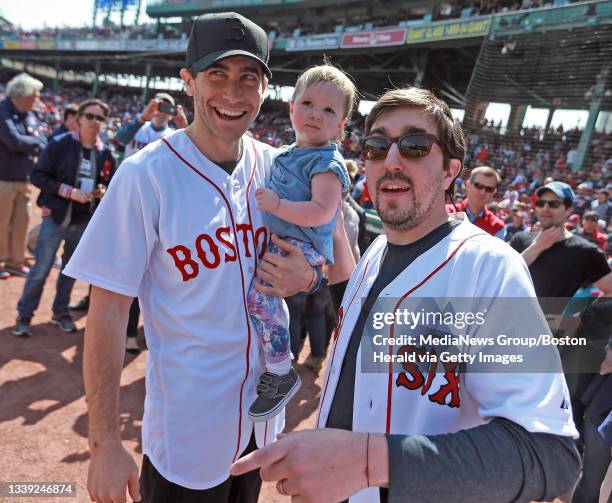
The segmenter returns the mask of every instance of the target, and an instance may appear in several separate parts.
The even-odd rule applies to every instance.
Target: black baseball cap
[[[238,13],[229,12],[200,15],[194,22],[189,38],[186,56],[186,68],[198,72],[207,68],[217,61],[227,57],[241,55],[251,57],[259,62],[267,76],[271,78],[272,74],[267,65],[269,58],[268,38],[264,30],[256,24]]]

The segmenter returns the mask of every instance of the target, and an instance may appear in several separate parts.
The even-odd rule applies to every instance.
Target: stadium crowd
[[[577,231],[583,215],[597,212],[597,231],[604,236],[612,232],[612,133],[594,132],[585,162],[586,169],[571,171],[582,130],[576,128],[564,131],[562,126],[546,131],[542,128],[528,127],[514,133],[503,131],[500,124],[484,121],[481,125],[468,133],[469,147],[465,162],[465,173],[478,166],[487,165],[496,169],[500,176],[500,183],[488,206],[509,225],[518,222],[514,217],[518,211],[526,228],[536,224],[533,216],[535,192],[547,179],[564,180],[576,191],[573,214],[568,220],[568,226]],[[100,99],[109,104],[110,114],[101,135],[102,139],[110,144],[118,161],[122,158],[124,146],[116,137],[116,132],[144,109],[140,91],[127,91],[121,88],[104,88],[99,94]],[[62,122],[62,114],[68,104],[81,102],[91,95],[84,86],[63,86],[55,92],[43,88],[34,109],[40,136],[49,137],[54,129]],[[249,131],[255,138],[276,147],[291,143],[293,136],[286,103],[268,100]],[[365,117],[356,113],[346,128],[347,133],[340,148],[344,157],[355,161],[358,172],[354,181],[357,185],[354,194],[365,208],[372,208],[367,193],[363,194],[363,168],[360,159],[360,143],[363,136]],[[174,98],[184,109],[188,121],[192,121],[193,111],[190,101],[178,95]],[[455,202],[461,202],[466,195],[465,177],[457,181]],[[0,97],[4,92],[4,86],[0,85]],[[607,241],[612,247],[612,238]]]
[[[41,82],[22,74],[0,89],[0,190],[0,279],[22,276],[27,278],[13,334],[21,336],[32,335],[30,323],[61,241],[65,242],[62,266],[66,264],[121,159],[173,129],[185,127],[193,115],[188,103],[181,97],[158,93],[147,104],[141,101],[140,94],[119,89],[104,89],[95,100],[84,87],[68,86],[54,92],[44,89]],[[612,135],[594,133],[587,158],[587,169],[573,171],[581,131],[557,129],[546,131],[528,127],[511,135],[488,122],[468,133],[469,147],[465,164],[465,175],[456,181],[455,194],[448,211],[463,210],[476,225],[505,240],[522,253],[530,267],[544,250],[539,237],[543,218],[562,218],[568,239],[577,240],[578,246],[592,255],[598,247],[610,259],[612,252]],[[364,135],[364,118],[357,115],[347,125],[347,135],[340,146],[354,183],[346,203],[346,221],[351,225],[356,258],[364,251],[366,211],[374,207],[365,183],[365,170],[360,157],[360,143]],[[327,347],[334,324],[334,311],[330,289],[322,288],[311,297],[301,293],[288,302],[294,321],[291,326],[298,342],[308,333],[312,347]],[[255,138],[274,146],[292,143],[293,135],[285,103],[268,102],[249,131]],[[26,256],[25,246],[29,217],[30,180],[42,190],[38,202],[45,219],[31,257]],[[65,331],[77,330],[67,307],[73,281],[60,273],[56,291],[53,322]],[[138,353],[139,348],[133,337],[138,323],[138,302],[134,300],[126,349]],[[599,271],[592,271],[592,265],[585,265],[585,276],[577,279],[580,286],[589,277],[596,285]],[[310,357],[306,364],[318,372],[325,352]],[[84,298],[75,308],[88,309]],[[563,296],[571,297],[576,289],[572,286]],[[534,284],[541,272],[533,269]],[[77,178],[78,184],[69,184],[64,180]],[[564,207],[572,212],[553,214]],[[299,342],[292,349],[298,353],[301,349]],[[555,267],[575,265],[565,262]]]

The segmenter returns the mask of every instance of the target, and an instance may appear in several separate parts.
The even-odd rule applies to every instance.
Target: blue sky
[[[94,0],[0,0],[0,10],[8,20],[26,29],[35,29],[45,27],[83,27],[92,23],[93,9]],[[141,22],[147,19],[144,9],[146,2],[142,1],[143,7],[141,15]],[[124,19],[129,23],[133,22],[134,17],[133,13]],[[113,20],[119,22],[119,16],[117,15]],[[100,15],[99,22],[103,19]]]

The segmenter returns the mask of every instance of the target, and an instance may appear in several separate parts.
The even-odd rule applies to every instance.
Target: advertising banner
[[[429,23],[420,26],[410,27],[407,34],[406,43],[408,44],[423,43],[472,37],[482,37],[486,35],[490,24],[490,16],[469,19]]]
[[[3,46],[3,48],[8,49],[20,49],[21,45],[20,41],[14,40],[5,40]]]
[[[54,49],[55,47],[55,41],[53,40],[39,40],[36,45],[38,49],[49,50]]]
[[[91,51],[95,51],[100,50],[100,42],[96,40],[78,40],[76,41],[75,42],[75,49],[78,50]]]
[[[322,35],[306,36],[302,37],[287,39],[286,51],[303,51],[314,50],[337,49],[340,44],[340,36],[337,34],[324,34]]]
[[[99,43],[99,49],[107,51],[122,51],[126,50],[126,40],[101,40]]]
[[[350,33],[345,33],[342,38],[341,48],[347,48],[379,47],[386,46],[402,45],[405,43],[407,28],[394,28],[385,30]]]
[[[73,50],[75,46],[75,45],[74,41],[70,40],[59,40],[55,41],[55,47],[56,49],[67,50]]]

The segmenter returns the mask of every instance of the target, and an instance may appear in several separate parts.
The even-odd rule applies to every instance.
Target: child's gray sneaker
[[[249,409],[249,416],[252,421],[257,422],[265,421],[272,418],[278,414],[287,403],[297,392],[302,384],[300,378],[293,366],[288,373],[284,375],[279,375],[268,372],[263,373],[257,386],[257,390],[258,396]]]

